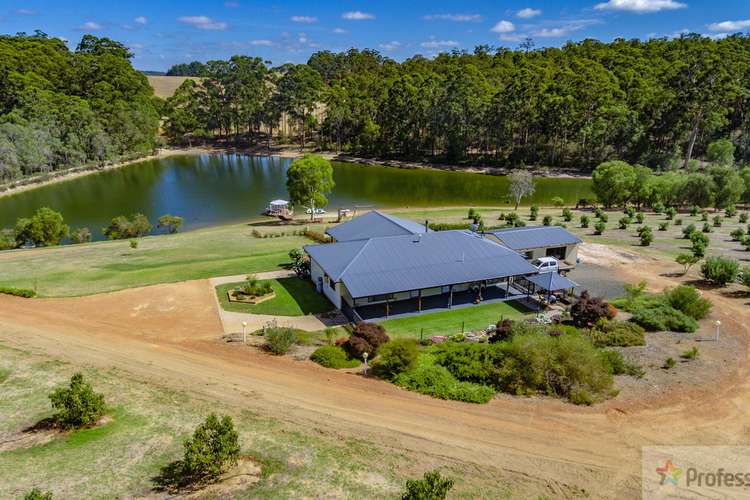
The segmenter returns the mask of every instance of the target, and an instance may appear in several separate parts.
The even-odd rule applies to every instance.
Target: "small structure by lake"
[[[291,216],[293,212],[290,210],[290,206],[288,201],[282,199],[278,199],[270,202],[265,212],[266,215],[280,217],[287,217]]]

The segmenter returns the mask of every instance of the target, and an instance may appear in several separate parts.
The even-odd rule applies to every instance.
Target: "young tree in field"
[[[184,443],[184,457],[181,464],[183,480],[188,483],[195,483],[215,480],[228,468],[237,464],[240,453],[239,436],[235,428],[231,417],[225,416],[220,419],[213,413],[208,416],[206,420],[196,428],[192,437]]]
[[[306,155],[292,162],[287,173],[287,189],[292,203],[296,205],[309,205],[311,212],[311,220],[315,217],[315,208],[325,206],[328,202],[326,195],[331,192],[335,184],[333,178],[333,170],[329,161],[318,155]]]
[[[72,376],[69,387],[65,388],[59,388],[49,395],[53,408],[58,412],[52,417],[58,424],[66,428],[81,428],[95,424],[105,411],[105,404],[103,395],[95,393],[91,385],[85,382],[81,373],[77,373]]]
[[[683,266],[683,275],[686,275],[693,266],[702,259],[699,256],[687,253],[682,253],[677,256],[675,260],[679,264]]]
[[[184,219],[181,217],[168,214],[165,214],[158,219],[158,223],[157,227],[166,229],[168,233],[173,234],[178,232],[183,223]]]
[[[19,244],[27,242],[31,242],[37,245],[49,246],[58,245],[69,233],[69,228],[64,222],[62,214],[46,207],[37,210],[31,218],[19,218],[16,225],[16,239]]]
[[[522,199],[533,194],[535,190],[532,173],[522,170],[514,170],[509,177],[510,184],[509,187],[509,191],[515,202],[515,209],[517,210]]]
[[[733,166],[735,160],[734,156],[735,150],[734,144],[728,139],[720,139],[708,145],[706,157],[708,161],[715,165],[722,166]]]
[[[636,172],[633,166],[623,161],[616,160],[602,163],[595,169],[592,175],[592,189],[601,203],[607,208],[626,203],[632,196],[637,178]]]
[[[447,494],[454,486],[454,480],[442,477],[439,471],[430,471],[423,474],[423,479],[413,480],[407,480],[405,493],[402,496],[402,500],[442,500],[446,498]]]

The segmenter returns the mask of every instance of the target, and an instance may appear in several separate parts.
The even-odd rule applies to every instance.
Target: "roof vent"
[[[421,240],[422,234],[421,233],[417,233],[413,236],[415,236],[413,240],[414,243],[418,243],[422,241]]]

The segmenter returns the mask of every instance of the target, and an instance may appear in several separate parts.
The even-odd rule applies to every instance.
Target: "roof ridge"
[[[358,240],[365,242],[359,250],[339,274],[336,280],[337,281],[341,280],[343,276],[349,268],[359,257],[372,240],[372,238],[364,240]]]

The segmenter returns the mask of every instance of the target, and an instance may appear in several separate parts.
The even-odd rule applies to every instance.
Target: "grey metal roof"
[[[342,281],[354,298],[463,283],[512,276],[533,274],[537,272],[521,255],[495,242],[467,231],[454,230],[412,235],[384,237],[360,241],[306,246],[305,249],[309,254],[334,281]]]
[[[390,236],[409,235],[426,232],[425,227],[421,224],[389,215],[378,211],[372,211],[346,222],[337,225],[327,230],[328,234],[338,241],[348,241]]]
[[[551,272],[547,273],[541,273],[537,275],[529,277],[527,279],[544,290],[549,291],[553,291],[566,290],[578,287],[578,284],[556,272]]]
[[[489,233],[493,234],[504,244],[510,248],[517,251],[539,248],[569,245],[582,243],[579,238],[560,226],[527,226],[525,227],[512,228],[489,231]]]

